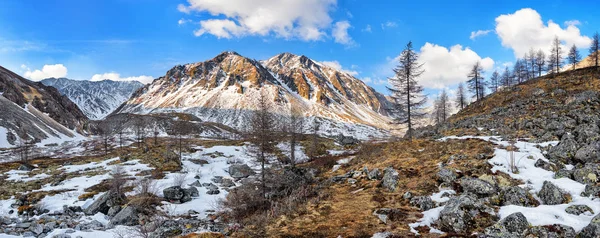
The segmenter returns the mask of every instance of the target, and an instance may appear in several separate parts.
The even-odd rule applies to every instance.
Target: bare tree
[[[537,74],[536,59],[537,59],[535,50],[532,48],[530,48],[529,52],[526,58],[525,59],[528,65],[529,70],[530,69],[529,73],[529,78],[535,78]]]
[[[407,136],[409,140],[412,140],[413,120],[424,117],[426,113],[422,112],[423,107],[426,102],[426,97],[422,95],[423,90],[422,86],[418,85],[417,79],[421,76],[424,71],[421,64],[418,61],[418,55],[413,49],[412,42],[409,42],[399,57],[399,65],[394,69],[395,77],[389,78],[388,80],[390,85],[387,89],[391,92],[394,106],[393,110],[396,114],[395,122],[401,124],[408,124]]]
[[[466,91],[463,83],[462,82],[458,85],[457,89],[455,102],[458,108],[459,106],[460,110],[464,109],[464,107],[468,104],[467,100]]]
[[[24,138],[20,139],[19,138],[19,142],[18,146],[13,149],[14,152],[17,156],[19,160],[22,164],[29,164],[29,162],[32,156],[31,156],[33,149],[32,149],[35,145],[34,139],[32,138],[30,139]]]
[[[109,143],[110,141],[113,137],[113,132],[112,127],[107,121],[103,121],[98,124],[98,128],[100,136],[101,137],[104,149],[104,154],[108,156],[109,150]]]
[[[589,49],[590,55],[590,57],[593,63],[593,66],[599,67],[600,55],[600,36],[598,32],[596,32],[593,37],[592,40],[592,44],[591,44]]]
[[[304,131],[304,121],[301,114],[300,110],[292,103],[290,103],[290,108],[288,120],[288,124],[285,127],[285,131],[289,139],[290,159],[289,163],[294,167],[297,161],[295,151],[300,139],[300,137]]]
[[[134,131],[137,143],[138,148],[144,149],[145,151],[145,139],[147,126],[146,121],[143,117],[139,116],[140,117],[135,118],[134,125]]]
[[[546,64],[546,56],[544,52],[541,49],[537,51],[535,59],[536,60],[535,64],[536,64],[538,76],[541,77],[541,75],[543,71]]]
[[[577,63],[579,63],[581,59],[581,55],[580,55],[578,50],[575,44],[573,44],[569,51],[567,58],[569,63],[570,64],[572,65],[572,69],[575,70],[576,68]]]
[[[502,74],[501,79],[501,85],[504,87],[508,87],[512,85],[512,79],[511,72],[508,67],[505,67],[505,69]]]
[[[274,151],[276,143],[276,132],[277,128],[276,123],[276,119],[271,112],[271,105],[268,101],[264,88],[261,88],[260,95],[258,99],[257,109],[254,111],[250,120],[250,125],[249,140],[253,147],[253,153],[257,162],[261,164],[261,185],[263,198],[266,198],[266,168],[265,166],[268,161],[269,154],[270,154]]]
[[[173,125],[172,130],[172,134],[176,135],[177,140],[177,144],[179,155],[179,161],[182,161],[183,152],[184,148],[184,137],[188,134],[191,129],[189,124],[187,122],[183,121],[176,121]]]
[[[497,91],[499,86],[500,86],[500,80],[501,82],[500,74],[499,74],[496,69],[492,74],[490,78],[489,84],[489,88],[492,92],[496,92]]]
[[[469,80],[467,81],[468,85],[470,91],[474,94],[473,97],[478,101],[484,97],[484,93],[485,83],[483,77],[483,70],[479,61],[477,61],[473,66],[468,76]]]
[[[525,80],[524,76],[526,75],[523,69],[523,62],[521,59],[517,59],[514,64],[512,72],[513,74],[513,79],[516,81],[512,82],[518,84],[524,82]]]
[[[432,115],[433,116],[436,123],[437,124],[439,124],[444,123],[449,116],[450,115],[451,103],[449,99],[448,95],[445,89],[443,89],[435,100],[434,103],[434,109]]]
[[[320,123],[317,118],[316,116],[312,122],[311,129],[311,140],[310,151],[309,153],[311,158],[318,156],[319,149],[320,145],[319,140],[319,133],[321,124]]]
[[[124,135],[127,123],[129,120],[129,116],[128,114],[126,115],[118,115],[116,121],[117,125],[115,127],[117,135],[118,133],[119,144],[119,148],[122,148],[123,146],[123,135]]]
[[[158,146],[158,136],[160,133],[160,128],[158,122],[159,121],[156,121],[152,128],[153,130],[153,134],[154,146]]]
[[[553,41],[552,42],[551,51],[550,55],[548,59],[548,71],[552,73],[558,73],[560,72],[560,68],[562,65],[562,59],[563,61],[561,43],[558,37],[555,37]]]

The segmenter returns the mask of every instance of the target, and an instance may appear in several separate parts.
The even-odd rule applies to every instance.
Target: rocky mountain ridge
[[[205,121],[217,122],[239,129],[245,128],[252,111],[257,109],[258,98],[262,95],[267,96],[272,112],[283,117],[288,114],[291,108],[296,108],[308,122],[307,126],[314,120],[320,120],[323,134],[336,135],[340,133],[349,134],[363,139],[386,136],[390,120],[385,110],[388,101],[384,97],[355,77],[314,61],[304,56],[298,56],[287,53],[281,54],[265,61],[257,61],[242,56],[234,52],[225,52],[205,62],[175,66],[162,77],[138,90],[131,98],[117,109],[114,113],[131,113],[144,114],[166,112],[181,112],[193,114]]]
[[[144,85],[136,81],[117,81],[107,80],[97,81],[75,80],[64,78],[49,78],[41,81],[44,85],[56,88],[59,92],[67,97],[77,104],[77,105],[89,119],[96,120],[102,119],[113,111],[124,102],[128,100],[135,91]]]

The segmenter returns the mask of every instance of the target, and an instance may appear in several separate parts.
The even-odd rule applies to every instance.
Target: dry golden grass
[[[451,140],[445,142],[422,140],[396,142],[364,145],[349,165],[344,166],[335,172],[327,172],[323,177],[330,177],[346,173],[352,170],[362,170],[365,166],[370,169],[377,168],[381,170],[389,166],[394,167],[400,174],[399,186],[396,192],[391,192],[379,187],[380,181],[368,180],[364,177],[359,179],[355,186],[346,183],[325,185],[319,197],[305,205],[305,209],[299,209],[300,213],[285,217],[280,217],[268,226],[268,234],[272,237],[371,237],[374,233],[384,231],[391,231],[399,237],[412,237],[408,224],[415,222],[422,216],[421,211],[411,205],[401,197],[405,192],[409,191],[415,195],[429,195],[439,190],[436,175],[439,170],[438,164],[447,162],[450,155],[461,154],[467,158],[454,161],[449,167],[459,170],[468,175],[477,176],[489,173],[490,166],[486,160],[476,160],[477,155],[493,153],[492,144],[481,140],[471,139],[468,140]],[[395,208],[400,211],[389,224],[382,223],[372,212],[379,208]],[[436,234],[428,234],[428,229],[424,229],[420,232],[426,237],[436,237]]]

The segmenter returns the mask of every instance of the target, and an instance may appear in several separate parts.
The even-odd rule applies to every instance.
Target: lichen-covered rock
[[[475,224],[486,222],[482,219],[476,219],[481,216],[490,217],[494,218],[494,210],[480,200],[473,196],[464,194],[450,199],[440,213],[439,220],[439,224],[442,231],[450,232],[463,233],[467,232],[473,229]]]
[[[489,182],[476,178],[471,178],[465,177],[461,179],[460,183],[464,191],[467,192],[475,194],[481,197],[489,196],[494,195],[497,191],[496,187],[489,183]]]
[[[600,149],[597,144],[592,144],[590,145],[586,145],[582,147],[578,150],[577,151],[575,155],[575,159],[584,163],[596,162],[600,162],[600,156],[599,149]]]
[[[567,178],[571,179],[572,177],[573,171],[571,170],[564,169],[560,169],[554,174],[554,178],[556,179],[561,178]]]
[[[388,167],[384,169],[384,175],[381,184],[381,186],[391,192],[395,192],[397,188],[399,178],[399,174],[396,170],[391,167]]]
[[[571,227],[565,225],[559,224],[552,224],[554,225],[536,226],[530,227],[526,232],[524,237],[529,238],[575,238],[576,234],[575,230]]]
[[[423,211],[425,211],[430,209],[434,207],[434,204],[430,196],[417,196],[415,197],[414,197],[410,200],[410,204],[414,206],[418,207]]]
[[[232,177],[235,179],[239,179],[248,177],[255,174],[255,173],[248,165],[244,164],[233,164],[235,165],[231,165],[228,169],[228,171],[231,177]]]
[[[578,236],[578,238],[595,238],[600,237],[600,214],[598,214],[591,220],[590,224],[589,224],[581,230]]]
[[[121,225],[131,226],[138,225],[139,223],[139,213],[136,208],[132,206],[128,206],[124,208],[120,211],[120,212],[110,219],[110,223],[112,226]]]
[[[550,148],[548,152],[548,157],[551,161],[555,162],[559,161],[565,163],[570,161],[574,156],[577,151],[578,147],[578,143],[571,134],[564,134],[559,144]]]
[[[513,205],[524,206],[529,207],[534,205],[530,198],[531,197],[529,193],[524,189],[520,187],[516,186],[512,186],[514,187],[509,187],[502,190],[501,195],[501,200],[502,200],[501,204],[504,206],[509,205]]]
[[[518,212],[510,215],[501,220],[497,223],[492,226],[485,229],[485,234],[494,237],[522,237],[525,232],[529,226],[529,224],[525,216],[522,213]]]
[[[535,162],[534,166],[540,168],[550,171],[556,171],[558,170],[556,165],[552,164],[551,163],[541,159],[539,159]]]
[[[586,205],[571,205],[565,209],[565,213],[566,212],[570,214],[577,215],[583,214],[587,212],[590,214],[594,214],[593,210],[588,206]]]
[[[573,169],[572,178],[576,181],[585,184],[591,185],[595,184],[598,180],[598,174],[600,173],[600,169],[598,164],[589,163],[584,166],[585,167]]]
[[[438,173],[437,172],[438,181],[446,183],[451,183],[455,180],[456,180],[458,176],[456,172],[451,169],[443,167],[443,169],[442,167]]]
[[[374,168],[374,169],[368,172],[367,174],[367,178],[370,180],[378,180],[382,178],[382,175],[379,169],[378,168]]]
[[[586,196],[586,197],[590,196],[595,197],[600,197],[600,186],[594,185],[588,185],[590,184],[586,185],[584,190],[581,194],[581,196]]]
[[[538,196],[542,201],[544,204],[549,205],[553,205],[562,204],[568,202],[568,199],[566,193],[562,191],[562,190],[552,183],[548,181],[544,181],[543,185],[541,190],[539,191]]]
[[[166,200],[174,202],[179,202],[184,196],[185,192],[184,188],[183,190],[180,186],[173,186],[163,190],[163,196]]]

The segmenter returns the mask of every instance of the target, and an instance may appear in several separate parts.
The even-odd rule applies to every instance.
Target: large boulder
[[[526,190],[520,187],[516,186],[514,186],[503,189],[501,193],[501,199],[502,199],[501,203],[503,206],[510,205],[514,205],[530,207],[534,205],[532,201],[531,196]]]
[[[460,182],[461,185],[464,191],[467,192],[475,194],[481,197],[484,197],[494,195],[497,191],[496,187],[488,182],[480,179],[476,178],[463,177]]]
[[[231,177],[232,177],[235,179],[239,179],[248,177],[255,174],[255,171],[251,169],[248,165],[244,164],[234,164],[229,167],[228,171]]]
[[[559,224],[552,224],[554,225],[536,226],[531,227],[526,231],[525,236],[527,238],[565,238],[575,238],[576,234],[575,230],[571,227],[565,225]]]
[[[568,199],[567,194],[558,187],[552,183],[546,180],[543,184],[542,189],[538,192],[538,196],[542,201],[544,204],[549,205],[554,205],[566,203],[568,202]]]
[[[578,236],[580,238],[595,238],[600,237],[600,214],[597,214],[591,221],[587,226],[582,229]]]
[[[113,217],[110,220],[110,224],[114,226],[119,225],[131,226],[138,225],[139,223],[139,215],[140,215],[137,209],[132,206],[128,206],[124,208]]]
[[[171,202],[178,202],[183,198],[185,194],[185,190],[183,189],[179,186],[173,186],[163,190],[163,197],[167,200]]]
[[[522,237],[525,232],[529,226],[529,224],[525,216],[522,213],[518,212],[510,215],[501,220],[494,225],[485,229],[485,234],[489,236],[496,237]]]
[[[444,167],[443,166],[437,174],[438,181],[449,184],[451,183],[458,178],[458,177],[457,173],[454,170]]]
[[[114,206],[120,205],[126,198],[124,194],[122,194],[118,195],[110,192],[106,192],[96,199],[95,198],[94,202],[84,209],[83,212],[87,215],[93,215],[99,212],[102,213],[106,215],[111,207]]]
[[[389,191],[391,192],[395,192],[397,188],[399,178],[399,174],[396,170],[391,167],[388,167],[384,169],[384,175],[381,184],[381,186],[385,188]]]
[[[548,152],[548,157],[551,161],[555,162],[559,162],[568,163],[575,155],[578,149],[578,143],[571,134],[566,134],[562,136],[561,140],[558,145],[551,147]]]
[[[577,151],[575,155],[575,159],[583,163],[596,162],[600,162],[600,149],[598,145],[599,144],[594,143],[592,144],[583,146],[578,150]]]
[[[450,199],[440,213],[439,220],[439,224],[442,231],[450,232],[463,233],[467,232],[473,229],[477,223],[485,223],[485,219],[476,219],[480,216],[487,217],[493,217],[494,211],[491,207],[487,205],[473,196],[464,194]]]
[[[584,166],[585,167],[573,169],[572,176],[573,179],[578,182],[589,185],[595,185],[598,180],[598,174],[600,174],[600,168],[599,164],[591,163],[589,163]]]
[[[432,199],[428,196],[415,196],[417,197],[413,197],[410,201],[410,204],[414,206],[418,207],[423,211],[429,210],[430,209],[434,207],[434,204]]]

